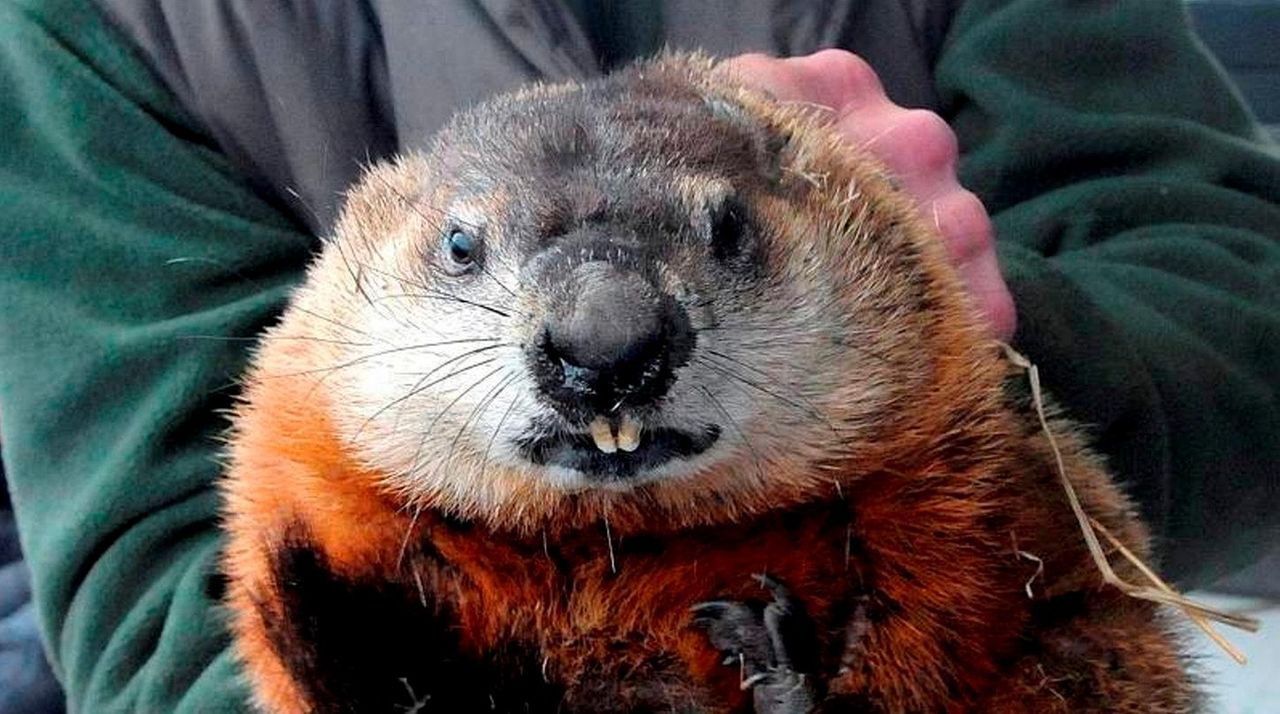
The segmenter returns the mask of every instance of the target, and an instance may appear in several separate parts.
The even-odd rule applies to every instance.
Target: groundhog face
[[[335,237],[298,300],[300,307],[359,330],[358,346],[333,346],[335,362],[354,364],[324,378],[334,421],[353,451],[397,489],[474,511],[562,494],[657,494],[672,486],[720,498],[767,492],[779,479],[821,478],[822,467],[867,441],[904,398],[927,382],[924,343],[933,282],[904,226],[906,211],[871,168],[863,168],[867,185],[841,178],[842,165],[827,166],[834,145],[815,117],[779,111],[766,100],[709,80],[704,68],[675,63],[629,72],[595,84],[536,88],[496,100],[459,116],[428,151],[373,170],[351,196]]]

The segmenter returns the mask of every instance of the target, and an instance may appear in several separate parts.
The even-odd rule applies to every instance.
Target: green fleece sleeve
[[[55,666],[68,691],[72,712],[231,712],[246,709],[246,687],[239,679],[217,603],[218,499],[214,486],[223,416],[246,358],[248,339],[276,315],[315,246],[279,211],[256,196],[88,2],[5,0],[0,12],[0,428],[20,532],[34,577],[35,600]]]
[[[1020,313],[1016,344],[1040,365],[1044,382],[1073,417],[1084,421],[1155,527],[1164,569],[1185,583],[1204,584],[1278,541],[1280,514],[1280,158],[1188,27],[1177,0],[1070,1],[1066,0],[968,1],[957,16],[937,70],[946,110],[962,142],[962,180],[985,200],[996,224],[1002,265]]]

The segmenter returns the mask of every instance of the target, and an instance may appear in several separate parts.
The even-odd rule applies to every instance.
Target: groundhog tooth
[[[632,452],[636,450],[640,443],[640,437],[641,427],[640,423],[629,416],[623,416],[618,428],[617,439],[617,445],[620,450],[627,452]]]
[[[595,444],[600,451],[611,454],[617,451],[618,445],[608,421],[602,416],[597,416],[591,423],[589,427],[591,434]]]

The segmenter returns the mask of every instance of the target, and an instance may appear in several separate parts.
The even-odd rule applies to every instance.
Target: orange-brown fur
[[[327,366],[342,360],[340,348],[311,338],[351,339],[341,331],[350,277],[333,255],[313,269],[312,288],[265,341],[237,416],[230,473],[226,483],[230,604],[238,647],[262,705],[273,712],[306,712],[295,685],[267,642],[255,602],[266,594],[270,548],[300,523],[342,574],[446,593],[458,610],[464,647],[482,650],[520,633],[541,643],[549,673],[569,682],[611,657],[620,676],[652,651],[672,653],[726,711],[743,711],[750,699],[689,619],[691,604],[714,598],[759,596],[750,574],[768,571],[802,597],[817,622],[865,596],[891,611],[851,643],[829,685],[831,693],[857,695],[877,710],[1042,712],[1103,708],[1109,711],[1180,712],[1193,702],[1176,647],[1149,605],[1127,599],[1101,583],[1065,499],[1048,445],[1028,409],[1012,407],[1004,383],[1017,376],[976,326],[941,248],[871,161],[843,147],[808,114],[774,105],[683,59],[666,68],[707,91],[729,95],[769,123],[802,137],[789,179],[819,185],[802,197],[756,197],[758,211],[782,231],[805,219],[839,237],[851,230],[880,234],[918,251],[933,308],[918,318],[925,343],[915,360],[922,376],[901,399],[894,417],[876,425],[838,459],[814,468],[780,464],[769,473],[768,487],[717,499],[746,460],[700,476],[699,485],[655,483],[641,497],[616,492],[564,495],[492,469],[505,499],[489,512],[460,514],[480,526],[458,529],[439,499],[417,513],[403,494],[361,461],[334,426]],[[1147,554],[1147,536],[1128,503],[1067,421],[1053,425],[1084,508],[1136,552]],[[339,234],[373,237],[402,230],[406,213],[386,184],[411,194],[425,165],[411,157],[363,184],[352,196]],[[1074,592],[1082,599],[1081,615],[1040,628],[1033,608]],[[452,567],[402,562],[406,542],[427,539]],[[808,239],[832,261],[855,260],[856,241]],[[1096,679],[1108,694],[1099,702],[1072,698],[1077,682]],[[628,544],[660,542],[660,554]],[[568,570],[552,567],[552,555],[572,563]]]

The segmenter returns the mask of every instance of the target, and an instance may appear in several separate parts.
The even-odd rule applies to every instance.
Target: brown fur
[[[637,490],[563,493],[498,465],[484,469],[489,501],[460,504],[447,493],[412,493],[367,465],[335,422],[335,384],[346,377],[327,367],[348,362],[359,280],[337,248],[327,251],[283,321],[266,338],[238,413],[226,488],[230,601],[237,645],[263,708],[302,713],[310,708],[268,639],[263,622],[279,587],[270,573],[271,551],[300,527],[343,577],[395,583],[411,592],[425,587],[455,611],[463,650],[482,653],[518,636],[543,653],[545,676],[567,684],[571,709],[574,685],[604,676],[625,680],[661,656],[677,662],[677,685],[693,709],[743,711],[750,699],[689,619],[690,605],[707,599],[760,597],[750,574],[768,571],[803,599],[819,628],[829,672],[829,710],[918,711],[1189,711],[1193,700],[1177,649],[1151,605],[1129,600],[1101,583],[1062,492],[1047,442],[1024,401],[1006,392],[1012,374],[996,346],[983,339],[937,241],[872,161],[843,145],[810,112],[780,107],[716,74],[702,60],[679,58],[648,67],[645,81],[727,99],[792,143],[779,180],[788,190],[750,197],[761,220],[793,243],[771,260],[810,258],[853,275],[840,298],[854,303],[876,293],[884,306],[916,305],[905,317],[916,344],[885,335],[870,346],[893,355],[893,369],[883,375],[893,408],[833,456],[768,462],[767,480],[738,488],[739,474],[754,468],[746,453],[688,480],[654,483]],[[433,167],[414,155],[378,169],[352,194],[337,237],[355,252],[383,238],[414,233],[431,214],[407,211],[404,195],[435,206],[451,191],[447,181],[425,182]],[[1147,554],[1147,536],[1129,504],[1066,421],[1053,424],[1084,507],[1137,553]],[[822,408],[831,423],[844,424],[841,408],[857,408],[860,384],[843,384]],[[866,258],[862,235],[885,243],[897,264]],[[393,247],[374,251],[392,264],[414,259]],[[573,92],[572,86],[527,90],[534,98]],[[438,558],[416,558],[418,543],[428,543]],[[869,613],[865,629],[855,627],[857,606]],[[874,359],[851,351],[849,360]]]

